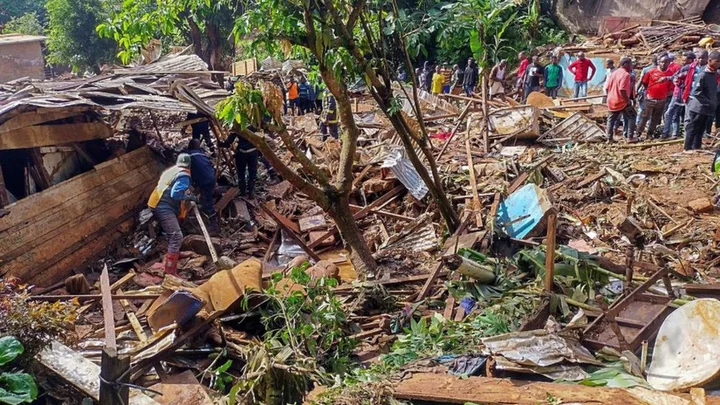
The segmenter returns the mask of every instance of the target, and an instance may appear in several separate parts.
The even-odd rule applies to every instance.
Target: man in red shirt
[[[516,85],[516,89],[520,90],[520,95],[522,96],[524,88],[523,83],[523,78],[526,71],[530,63],[527,57],[523,52],[519,52],[518,57],[520,64],[518,68]]]
[[[574,96],[575,98],[582,97],[586,97],[587,93],[587,87],[588,83],[594,76],[596,72],[596,68],[590,60],[585,58],[584,52],[579,52],[577,56],[578,58],[568,66],[568,71],[574,75],[575,79],[575,89]],[[592,73],[588,74],[591,69]]]
[[[624,123],[629,126],[625,130],[629,137],[629,142],[633,142],[637,139],[634,137],[636,117],[637,115],[631,102],[632,90],[632,82],[630,73],[632,70],[632,63],[631,59],[627,57],[623,57],[620,61],[620,68],[615,70],[608,78],[606,86],[607,90],[607,105],[610,113],[607,119],[607,135],[611,143],[613,140],[614,131],[621,116]]]
[[[638,127],[638,138],[640,138],[649,120],[648,139],[653,137],[661,120],[668,94],[671,94],[672,74],[669,70],[670,59],[664,54],[659,60],[658,67],[651,69],[642,77],[642,86],[646,89],[643,109]]]

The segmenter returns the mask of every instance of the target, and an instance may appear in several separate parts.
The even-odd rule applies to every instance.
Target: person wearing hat
[[[692,52],[687,52],[684,56],[684,64],[673,76],[674,90],[664,117],[664,122],[662,135],[662,139],[674,138],[679,136],[679,131],[681,119],[684,115],[685,103],[683,99],[686,77],[691,68],[696,60],[696,55]]]
[[[164,273],[176,276],[180,249],[183,237],[179,221],[185,218],[189,209],[188,203],[197,203],[197,198],[189,192],[191,181],[191,169],[192,160],[189,154],[181,153],[178,157],[175,165],[164,171],[160,177],[157,185],[149,197],[148,205],[159,222],[168,239],[168,248],[164,265]]]

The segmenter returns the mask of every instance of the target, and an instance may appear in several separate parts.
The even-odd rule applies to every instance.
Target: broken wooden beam
[[[301,238],[297,236],[295,229],[297,229],[297,233],[301,232],[298,225],[278,213],[263,203],[258,206],[269,215],[279,226],[285,230],[287,235],[293,239],[313,260],[320,261],[321,259],[314,251],[312,245],[308,246]],[[294,228],[290,226],[290,224],[294,225]]]
[[[469,377],[463,378],[445,374],[417,373],[398,384],[393,395],[396,399],[448,404],[463,404],[467,403],[532,405],[548,403],[548,397],[563,403],[643,405],[651,403],[640,397],[640,393],[619,388],[594,387],[572,384],[564,384],[481,377]],[[653,392],[653,394],[671,396],[677,401],[682,398],[673,394]]]
[[[88,295],[49,295],[28,297],[27,300],[32,301],[57,301],[77,299],[79,301],[98,300],[102,298],[102,294],[90,294]],[[115,294],[110,296],[112,300],[121,300],[125,299],[130,300],[150,300],[159,298],[161,294]]]

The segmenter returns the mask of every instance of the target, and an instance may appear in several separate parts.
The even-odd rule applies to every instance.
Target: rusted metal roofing
[[[0,124],[19,114],[32,111],[67,109],[71,108],[81,113],[85,111],[112,111],[132,109],[143,109],[182,112],[195,112],[196,108],[191,104],[175,97],[170,89],[174,82],[181,81],[211,107],[227,96],[227,92],[217,84],[210,80],[210,73],[204,61],[196,55],[181,55],[169,55],[151,64],[137,67],[113,69],[109,72],[90,78],[59,81],[45,81],[39,82],[28,79],[18,80],[0,85]]]

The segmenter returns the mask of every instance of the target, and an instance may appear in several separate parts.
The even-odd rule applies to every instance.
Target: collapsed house
[[[103,251],[132,227],[137,207],[142,206],[164,167],[160,159],[145,146],[145,140],[131,137],[127,142],[106,142],[121,132],[126,132],[132,116],[140,114],[150,123],[149,129],[159,131],[154,114],[171,112],[177,114],[196,112],[195,108],[173,97],[170,87],[175,80],[183,80],[212,104],[227,94],[211,81],[204,62],[195,55],[174,55],[152,64],[131,69],[116,69],[89,79],[50,82],[16,81],[0,86],[0,213],[0,277],[15,276],[26,282],[46,287],[62,280]]]

